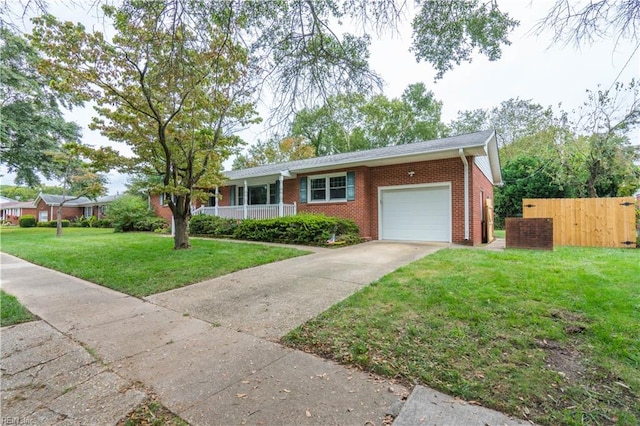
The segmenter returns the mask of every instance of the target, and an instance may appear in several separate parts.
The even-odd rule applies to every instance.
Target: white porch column
[[[244,180],[243,199],[243,218],[247,220],[248,214],[248,207],[247,209],[248,201],[248,187],[247,182],[248,181]]]
[[[218,205],[219,189],[217,185],[215,188],[214,213],[215,216],[219,216],[218,211]]]
[[[284,215],[284,211],[283,192],[283,187],[284,177],[282,173],[279,177],[279,217],[283,217]]]
[[[281,172],[280,170],[279,185],[279,217],[283,217],[284,215],[284,202],[283,198],[284,178],[287,177],[292,177],[290,170],[282,170]]]

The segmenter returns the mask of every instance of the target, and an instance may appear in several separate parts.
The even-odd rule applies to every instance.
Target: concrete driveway
[[[258,337],[276,341],[290,330],[316,316],[334,304],[401,266],[405,265],[445,247],[450,244],[375,241],[354,246],[332,249],[325,249],[309,255],[244,270],[186,287],[147,297],[148,301],[172,310]]]

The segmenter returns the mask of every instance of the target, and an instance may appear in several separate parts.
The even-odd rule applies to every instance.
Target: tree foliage
[[[40,192],[48,194],[58,195],[62,195],[63,191],[63,188],[58,186],[44,186],[32,187],[8,185],[0,185],[0,195],[17,201],[31,201],[35,199]]]
[[[454,135],[492,129],[496,129],[499,147],[502,148],[524,137],[533,135],[556,124],[552,109],[533,102],[532,100],[523,100],[516,97],[502,102],[499,106],[489,109],[480,109],[469,111],[459,111],[457,119],[453,120],[449,125],[450,132]]]
[[[497,1],[466,0],[424,1],[410,7],[405,0],[317,0],[273,1],[235,0],[222,1],[210,0],[166,0],[159,2],[165,11],[167,28],[191,28],[202,41],[207,39],[208,27],[215,25],[228,35],[233,42],[244,46],[260,72],[254,76],[256,94],[266,87],[273,95],[272,111],[274,117],[282,119],[305,107],[314,107],[334,95],[348,93],[367,93],[382,86],[382,79],[368,66],[369,46],[372,37],[399,30],[402,25],[409,22],[413,31],[411,49],[418,61],[426,61],[435,68],[438,78],[461,62],[470,60],[477,51],[494,61],[500,57],[502,46],[509,44],[508,35],[519,23],[499,9]],[[20,1],[22,11],[13,15],[19,15],[36,10],[46,13],[47,4],[44,0]],[[114,4],[107,0],[100,0],[90,5],[98,10],[101,5]],[[6,10],[0,10],[4,18],[11,18]]]
[[[234,160],[232,168],[235,170],[249,168],[269,164],[280,163],[310,158],[315,156],[315,150],[313,146],[307,143],[304,138],[294,136],[283,138],[276,136],[264,142],[260,141],[249,148],[246,154],[240,154]]]
[[[495,215],[495,226],[499,228],[504,227],[504,218],[509,217],[518,217],[522,215],[522,198],[563,198],[573,195],[572,189],[557,182],[558,164],[550,160],[545,160],[536,156],[520,156],[513,159],[503,166],[502,171],[504,186],[496,190],[494,207]]]
[[[477,51],[485,55],[491,60],[496,60],[501,57],[501,46],[510,44],[508,40],[508,34],[518,25],[518,21],[514,20],[499,9],[497,1],[486,1],[473,0],[469,1],[427,1],[422,3],[412,23],[413,31],[412,50],[415,54],[417,60],[424,60],[432,64],[437,72],[437,78],[441,78],[445,72],[464,61],[471,62],[472,56]]]
[[[388,99],[383,95],[367,96],[363,94],[340,95],[332,97],[323,105],[319,107],[300,111],[296,116],[291,127],[291,134],[304,138],[315,150],[317,155],[327,155],[415,142],[434,139],[444,135],[447,128],[440,122],[442,103],[435,99],[432,92],[427,90],[423,83],[409,85],[399,99]]]
[[[632,145],[628,135],[633,131],[637,131],[640,120],[640,87],[637,81],[633,80],[629,84],[618,83],[608,90],[587,90],[587,99],[578,112],[578,118],[574,124],[575,144],[568,147],[565,157],[567,166],[573,175],[583,175],[582,193],[589,197],[620,196],[632,195],[640,186],[640,168],[637,164],[640,159],[640,146]]]
[[[168,203],[175,220],[175,249],[189,248],[187,229],[192,199],[205,195],[200,189],[222,184],[221,164],[233,151],[241,140],[231,134],[235,128],[256,121],[248,83],[251,70],[247,50],[233,41],[233,34],[219,25],[224,16],[213,16],[196,29],[174,15],[182,10],[169,8],[161,2],[131,2],[123,2],[122,7],[104,7],[105,16],[113,21],[115,33],[110,41],[101,32],[87,32],[81,24],[61,23],[50,15],[35,20],[33,39],[39,48],[47,52],[50,58],[42,67],[48,75],[56,74],[64,77],[55,88],[65,93],[72,93],[79,101],[96,100],[98,117],[94,118],[92,126],[110,139],[129,143],[136,157],[130,160],[134,170],[146,175],[161,177],[162,183],[154,188],[154,192],[171,194]]]
[[[51,153],[56,152],[62,143],[78,141],[80,137],[80,128],[74,123],[65,121],[60,108],[60,98],[49,88],[49,81],[39,74],[36,68],[40,57],[24,38],[14,33],[3,26],[0,30],[0,73],[2,77],[0,87],[1,110],[0,131],[0,161],[7,167],[7,171],[16,174],[15,182],[33,187],[38,186],[42,176],[48,179],[53,177],[54,173]]]

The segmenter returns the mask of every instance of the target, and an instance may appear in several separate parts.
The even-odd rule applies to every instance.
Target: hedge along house
[[[202,213],[241,219],[248,218],[276,217],[301,212],[323,213],[327,215],[353,219],[359,225],[361,237],[382,240],[425,241],[476,244],[483,242],[486,200],[493,200],[493,186],[502,184],[502,180],[495,131],[485,131],[429,141],[333,155],[225,172],[228,179],[226,186],[217,188],[209,200],[209,205],[194,210],[194,214]]]

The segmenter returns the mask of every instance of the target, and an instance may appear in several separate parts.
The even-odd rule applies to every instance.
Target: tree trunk
[[[61,214],[62,206],[59,206],[57,210],[56,217],[57,224],[56,225],[56,236],[58,237],[62,236],[62,224],[61,220],[62,220]]]
[[[174,250],[188,249],[192,246],[190,246],[188,231],[188,216],[184,214],[179,214],[181,215],[174,214]]]

